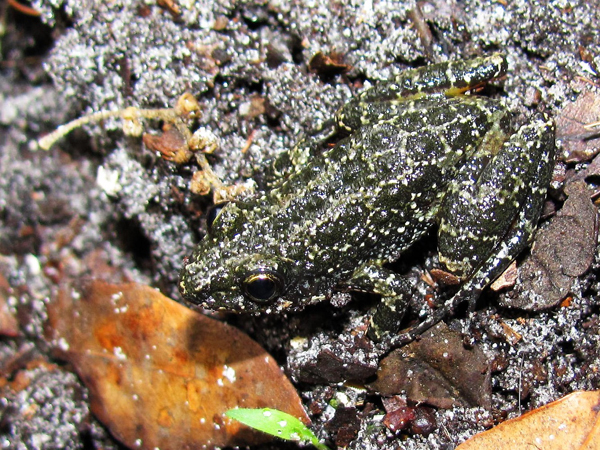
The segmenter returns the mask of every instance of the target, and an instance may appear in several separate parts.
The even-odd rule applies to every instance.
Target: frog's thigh
[[[352,290],[380,294],[382,297],[377,309],[371,319],[371,325],[369,331],[369,337],[374,340],[379,340],[387,334],[397,332],[399,328],[401,320],[407,308],[412,289],[410,285],[404,278],[397,274],[376,264],[369,263],[361,266],[354,273],[352,277],[347,283],[346,287]]]
[[[459,185],[448,193],[442,205],[440,214],[439,241],[440,260],[468,280],[452,301],[454,306],[465,299],[475,300],[481,290],[502,273],[514,258],[527,246],[538,221],[551,177],[554,160],[554,124],[546,117],[540,114],[529,123],[524,125],[499,148],[497,153],[483,169],[485,149],[475,156],[476,163],[462,170],[458,179]]]

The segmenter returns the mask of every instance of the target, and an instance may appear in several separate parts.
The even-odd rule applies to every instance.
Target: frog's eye
[[[207,229],[210,231],[214,222],[219,215],[222,210],[229,202],[224,202],[212,206],[208,211],[207,213],[206,220]]]
[[[262,270],[250,274],[243,282],[243,288],[246,295],[252,300],[261,303],[272,301],[281,294],[284,286],[284,281],[282,276],[274,271],[266,270]]]

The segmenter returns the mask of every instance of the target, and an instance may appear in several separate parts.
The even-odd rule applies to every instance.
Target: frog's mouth
[[[197,302],[204,308],[211,310],[217,310],[238,313],[245,313],[257,315],[262,314],[275,314],[285,311],[289,311],[303,308],[294,308],[292,302],[282,297],[278,297],[273,299],[267,303],[257,303],[251,299],[240,293],[234,293],[230,291],[213,291],[200,302]]]
[[[245,298],[242,294],[229,291],[215,291],[210,293],[201,303],[203,307],[208,309],[242,313],[246,312],[251,313],[255,313],[263,311],[263,308],[257,307],[257,305]]]

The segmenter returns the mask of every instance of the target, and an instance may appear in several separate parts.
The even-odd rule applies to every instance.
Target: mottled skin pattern
[[[337,133],[348,134],[332,148],[324,148],[322,139],[306,139],[273,163],[272,174],[276,177],[267,190],[226,205],[182,269],[180,287],[184,297],[207,308],[249,312],[294,310],[329,298],[337,290],[354,290],[381,294],[382,302],[372,321],[371,336],[395,344],[407,341],[440,319],[463,300],[475,301],[481,292],[527,246],[539,217],[554,163],[554,123],[539,113],[522,126],[515,126],[513,116],[499,101],[472,95],[462,95],[464,91],[505,73],[507,63],[501,54],[483,58],[439,64],[404,72],[399,78],[364,91],[340,109],[335,117]],[[401,253],[437,223],[438,227],[440,261],[464,281],[458,293],[426,321],[407,335],[395,335],[411,291],[404,279],[382,266],[401,257]]]

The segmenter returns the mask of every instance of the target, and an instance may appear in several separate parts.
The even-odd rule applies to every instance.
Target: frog
[[[505,75],[509,64],[502,53],[447,62],[405,70],[394,78],[367,88],[338,109],[326,136],[309,135],[272,162],[266,187],[253,194],[227,202],[216,215],[207,232],[184,263],[180,276],[179,290],[185,299],[206,309],[255,314],[280,314],[330,299],[338,292],[358,291],[382,296],[370,320],[369,335],[374,341],[395,347],[411,340],[449,314],[463,301],[473,305],[482,293],[532,241],[551,180],[555,157],[555,128],[553,120],[543,112],[535,112],[524,119],[498,99],[475,94],[472,90]],[[414,291],[406,278],[389,268],[388,263],[400,260],[407,249],[436,227],[439,263],[460,280],[460,287],[424,320],[403,333],[398,329]],[[340,136],[333,146],[331,136]]]

